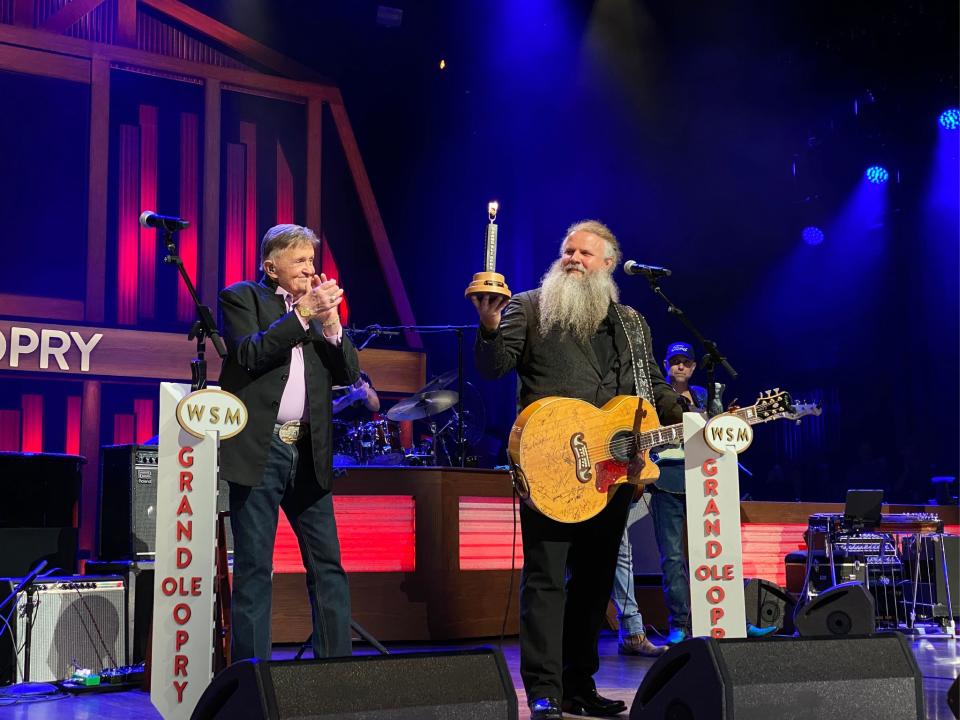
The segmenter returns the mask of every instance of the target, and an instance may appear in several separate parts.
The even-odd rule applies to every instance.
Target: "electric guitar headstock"
[[[819,416],[822,412],[822,406],[818,403],[805,403],[798,402],[793,403],[791,411],[786,414],[784,418],[794,420],[798,425],[802,417],[810,415],[813,416]]]
[[[755,415],[755,422],[765,422],[782,417],[786,417],[792,412],[794,407],[789,392],[783,391],[778,388],[763,392],[759,395],[753,408]]]
[[[801,418],[808,415],[817,416],[823,412],[819,403],[794,403],[788,392],[776,388],[760,394],[754,406],[747,410],[753,410],[755,417],[751,419],[755,424],[781,418],[799,422]]]

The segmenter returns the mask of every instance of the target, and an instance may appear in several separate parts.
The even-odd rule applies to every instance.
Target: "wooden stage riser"
[[[514,539],[510,475],[502,471],[449,468],[352,468],[336,482],[335,505],[344,562],[350,581],[354,618],[378,639],[393,641],[440,641],[499,636],[510,595],[506,632],[514,635],[518,628],[519,569],[522,564],[519,531]],[[804,534],[810,514],[843,511],[840,503],[779,503],[743,502],[740,509],[743,526],[744,576],[768,579],[782,586],[786,585],[785,555],[804,546]],[[310,634],[310,616],[303,568],[293,532],[281,517],[276,546],[273,603],[273,637],[275,642],[301,642]],[[637,586],[647,621],[659,626],[667,620],[659,586]],[[958,532],[958,508],[891,505],[884,512],[939,512],[949,531]],[[516,569],[510,589],[511,561]]]
[[[422,578],[400,573],[354,574],[349,577],[353,618],[380,641],[402,641],[420,638],[440,641],[499,636],[504,621],[509,589],[509,571],[482,571],[440,587],[430,578]],[[274,575],[272,622],[272,638],[275,643],[302,642],[310,636],[311,624],[304,573],[287,573]],[[518,602],[519,574],[516,570],[506,627],[506,635],[516,635],[519,629]]]

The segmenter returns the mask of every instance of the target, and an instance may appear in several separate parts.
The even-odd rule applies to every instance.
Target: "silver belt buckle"
[[[278,430],[278,435],[282,442],[291,445],[297,442],[301,436],[304,428],[300,421],[289,421],[282,424]]]

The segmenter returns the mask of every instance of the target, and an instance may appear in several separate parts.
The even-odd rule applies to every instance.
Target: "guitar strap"
[[[640,317],[636,310],[630,306],[614,303],[614,308],[625,334],[630,355],[634,378],[634,391],[636,395],[645,399],[655,407],[652,391],[652,381],[650,377],[648,365],[645,360],[650,354],[643,332]]]
[[[634,379],[634,393],[638,396],[644,398],[655,407],[649,370],[645,359],[651,355],[642,330],[642,322],[636,310],[630,306],[617,303],[612,304],[625,334],[630,355]],[[527,337],[533,337],[538,332],[539,312],[527,312]],[[529,343],[524,343],[523,362],[528,361]]]

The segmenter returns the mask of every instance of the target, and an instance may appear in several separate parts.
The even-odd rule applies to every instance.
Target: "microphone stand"
[[[470,325],[425,325],[375,326],[370,326],[376,329],[374,334],[397,334],[401,331],[411,330],[422,333],[441,333],[454,332],[457,337],[457,376],[458,398],[456,406],[457,422],[457,435],[460,452],[460,468],[465,467],[464,425],[463,418],[463,334],[464,330],[476,330],[478,325],[472,324]],[[365,346],[370,338],[362,344]],[[436,437],[433,444],[436,446]]]
[[[673,303],[662,291],[658,279],[651,274],[646,277],[652,291],[666,303],[668,312],[675,315],[705,349],[706,353],[701,362],[706,372],[708,384],[707,411],[711,408],[716,395],[715,369],[718,365],[724,369],[732,379],[736,379],[738,375],[727,361],[726,357],[722,355],[714,342],[707,340],[682,310]]]
[[[197,345],[197,356],[191,363],[191,391],[196,391],[207,387],[207,367],[205,357],[205,339],[209,336],[220,359],[226,359],[227,351],[218,331],[210,308],[201,303],[194,285],[184,267],[173,239],[173,230],[164,227],[162,231],[168,254],[164,259],[165,263],[175,265],[195,304],[198,319],[194,323],[187,336],[188,340],[196,339]]]
[[[354,343],[357,351],[361,351],[375,338],[380,336],[389,337],[400,335],[399,331],[388,330],[378,325],[371,325],[364,328],[357,328],[353,327],[345,329],[346,333]],[[359,345],[354,336],[358,336],[365,334],[367,335]]]
[[[22,682],[17,684],[16,689],[25,694],[30,694],[36,692],[36,687],[30,688],[32,634],[34,621],[34,611],[36,604],[34,597],[36,588],[34,584],[47,562],[42,559],[0,604],[0,615],[5,607],[12,599],[16,608],[16,599],[20,593],[26,591],[26,601],[24,606],[25,620],[24,643],[23,647],[24,653],[24,669]],[[8,621],[6,626],[8,631],[12,633]],[[1,633],[4,628],[0,628]],[[51,690],[56,689],[51,686]]]

